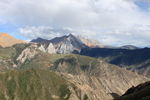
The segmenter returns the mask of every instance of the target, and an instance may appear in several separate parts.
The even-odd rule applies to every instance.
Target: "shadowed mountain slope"
[[[137,49],[133,50],[123,49],[117,49],[101,48],[85,48],[81,50],[80,54],[83,55],[94,57],[105,59],[106,61],[112,64],[115,64],[122,67],[125,67],[131,70],[137,71],[141,74],[148,76],[150,76],[150,66],[149,68],[150,64],[150,48]]]
[[[135,87],[133,87],[127,90],[127,92],[123,95],[117,99],[115,100],[150,100],[150,82],[146,82],[146,83],[141,84]]]

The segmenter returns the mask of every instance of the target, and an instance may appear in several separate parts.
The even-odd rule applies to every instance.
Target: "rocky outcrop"
[[[18,62],[22,64],[27,60],[29,60],[29,61],[36,56],[39,52],[40,51],[45,53],[54,54],[56,53],[55,49],[52,43],[50,43],[46,49],[45,45],[40,44],[36,43],[32,43],[22,51],[21,54],[20,53],[17,59],[16,58],[17,62]]]
[[[46,52],[50,54],[55,54],[56,52],[55,48],[52,43],[49,43],[48,47],[46,48]]]
[[[23,64],[26,60],[30,60],[29,61],[33,58],[34,58],[35,55],[38,54],[37,49],[38,48],[37,44],[31,44],[31,45],[23,50],[16,60],[18,63]]]
[[[46,50],[44,46],[45,45],[41,45],[37,48],[41,51],[44,52],[46,52]]]
[[[40,52],[39,51],[51,54],[55,54],[56,52],[54,46],[50,43],[47,48],[43,45],[41,44],[35,43],[31,43],[30,45],[23,50],[16,60],[18,60],[16,61],[22,64],[27,60],[29,60],[30,61],[33,57],[34,59],[35,55],[36,55]]]
[[[64,43],[65,42],[57,44],[55,46],[57,53],[62,54],[72,53],[75,49],[72,44],[68,41],[67,41]]]

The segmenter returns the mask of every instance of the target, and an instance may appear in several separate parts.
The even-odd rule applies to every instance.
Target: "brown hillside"
[[[0,32],[0,46],[4,47],[8,47],[14,45],[14,44],[25,43],[25,42],[26,41],[18,40],[8,34]]]

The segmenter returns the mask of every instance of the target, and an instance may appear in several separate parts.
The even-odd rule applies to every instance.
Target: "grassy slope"
[[[68,100],[63,98],[67,95],[68,97],[70,93],[70,92],[68,88],[68,84],[64,79],[59,76],[58,76],[53,72],[42,70],[35,69],[31,69],[27,70],[22,70],[16,71],[18,70],[2,73],[0,73],[0,100]],[[56,96],[55,97],[55,98],[52,97]]]
[[[4,71],[12,68],[13,64],[13,63],[17,63],[16,60],[16,59],[18,56],[26,46],[30,45],[28,44],[17,44],[11,47],[5,47],[7,48],[0,47],[0,71]]]
[[[5,48],[0,47],[0,59],[1,59],[5,60],[10,59],[14,56],[16,52],[14,48],[11,47]]]
[[[59,69],[63,72],[64,69],[64,72],[73,73],[75,74],[76,73],[80,72],[81,70],[83,71],[90,67],[89,66],[90,64],[93,68],[94,67],[96,63],[97,65],[97,60],[94,58],[89,57],[85,56],[76,55],[72,54],[51,54],[43,53],[39,53],[35,58],[30,61],[26,61],[24,64],[20,66],[21,69],[32,68],[34,67],[43,69],[50,69],[55,70],[55,68],[58,72],[57,67],[61,64],[62,64],[60,68],[62,69]]]
[[[30,60],[32,61],[26,60],[25,63],[19,66],[18,67],[22,69],[33,68],[33,67],[46,69],[57,64],[58,63],[60,63],[60,61],[64,61],[69,64],[67,65],[69,66],[79,65],[81,66],[83,70],[87,68],[85,67],[88,67],[90,63],[96,61],[96,59],[94,58],[84,56],[69,54],[51,54],[40,52],[39,53],[39,54],[34,57],[34,59]],[[16,63],[17,65],[16,59],[23,49],[27,46],[29,45],[26,44],[19,44],[12,47],[6,48],[0,48],[0,60],[11,60],[9,61],[5,61],[5,63],[1,62],[0,63],[0,67],[3,71],[4,70],[12,68],[13,63],[12,62]],[[73,70],[75,69],[71,69],[69,70]],[[69,67],[72,68],[74,67]]]
[[[14,48],[10,47],[4,48],[0,47],[0,71],[6,70],[10,68],[11,66],[12,68],[13,63],[12,65],[12,60],[14,59],[11,59],[15,56],[16,52],[16,50]]]

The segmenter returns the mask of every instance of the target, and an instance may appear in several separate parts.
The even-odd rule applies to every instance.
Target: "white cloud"
[[[141,0],[84,0],[12,0],[0,0],[0,18],[3,22],[12,24],[18,27],[20,34],[28,38],[28,39],[32,39],[38,37],[49,38],[71,32],[78,35],[81,34],[88,35],[101,41],[104,43],[111,45],[111,44],[116,45],[127,44],[144,45],[148,45],[148,39],[150,39],[150,26],[149,28],[150,22],[150,13],[147,11],[142,11],[139,5],[136,5],[135,1],[137,2],[141,2]]]
[[[27,27],[19,28],[17,31],[22,35],[27,38],[31,39],[35,39],[35,38],[39,37],[47,39],[49,39],[59,36],[64,35],[65,33],[69,33],[67,34],[72,33],[70,31],[72,30],[68,28],[58,29],[46,26],[37,26],[39,27],[31,26],[29,27],[28,25]]]

